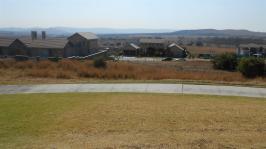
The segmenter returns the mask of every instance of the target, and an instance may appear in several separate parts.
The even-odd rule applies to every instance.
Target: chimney
[[[45,40],[46,38],[46,32],[44,31],[42,31],[42,40]]]
[[[37,40],[37,31],[31,31],[31,36],[32,40]]]

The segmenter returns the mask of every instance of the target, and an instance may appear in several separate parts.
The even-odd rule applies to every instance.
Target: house
[[[0,38],[0,55],[4,56],[2,55],[7,55],[9,47],[11,44],[15,39],[7,38]]]
[[[125,56],[143,56],[152,57],[156,56],[161,57],[183,58],[185,58],[187,55],[187,51],[183,48],[178,45],[179,44],[174,43],[168,44],[170,43],[163,39],[140,39],[140,46],[137,45],[132,43],[125,46],[123,52]]]
[[[5,55],[9,56],[20,55],[28,55],[28,52],[24,43],[22,43],[22,41],[18,39],[15,39],[9,46],[7,52],[6,50]]]
[[[138,55],[140,48],[140,47],[133,43],[129,43],[131,44],[127,44],[124,48],[123,52],[125,56],[138,56]]]
[[[86,56],[91,54],[98,49],[98,38],[95,34],[87,32],[82,32],[84,33],[76,33],[68,38],[68,42],[64,49],[64,57],[79,56]]]
[[[141,53],[141,55],[145,54],[147,56],[164,56],[166,51],[164,50],[167,48],[167,44],[166,40],[162,39],[140,39],[140,46],[142,50]]]
[[[266,45],[261,45],[250,43],[252,44],[243,44],[239,45],[239,47],[237,49],[237,55],[243,57],[252,56],[261,57],[265,57],[266,55]]]
[[[12,39],[0,39],[0,55],[14,56],[17,55],[23,55],[31,57],[45,57],[43,58],[51,57],[62,57],[81,56],[85,56],[90,55],[98,51],[98,37],[95,35],[91,33],[76,33],[68,38],[46,38],[46,33],[42,31],[42,38],[40,39],[37,38],[37,32],[31,32],[31,38],[21,38],[10,40]]]
[[[20,55],[25,55],[31,57],[62,57],[63,50],[68,41],[64,38],[60,38],[42,39],[35,39],[33,40],[29,38],[20,38],[22,39],[17,39],[10,45],[8,54],[9,56]]]
[[[179,58],[183,58],[186,57],[187,53],[186,55],[186,50],[175,43],[170,44],[167,48],[167,55],[166,53],[167,57]]]

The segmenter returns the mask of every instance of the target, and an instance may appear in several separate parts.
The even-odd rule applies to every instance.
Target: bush
[[[200,54],[199,53],[198,58],[205,59],[212,59],[214,57],[210,54]]]
[[[239,66],[238,64],[238,69],[245,77],[249,78],[253,78],[259,76],[264,76],[265,78],[266,72],[266,71],[264,59],[260,58],[250,57],[252,58],[242,58],[240,61]]]
[[[29,59],[29,57],[27,56],[21,55],[17,55],[13,58],[17,61],[28,61]]]
[[[212,60],[215,69],[219,69],[223,70],[232,71],[236,70],[238,62],[237,57],[235,54],[229,53],[225,53],[214,57],[213,62]]]
[[[201,41],[197,41],[196,44],[196,46],[204,46],[203,42]]]
[[[163,61],[172,61],[173,59],[174,58],[169,57],[162,60]]]
[[[93,62],[94,67],[99,68],[106,68],[107,66],[107,65],[104,59],[102,58],[97,58],[99,59],[95,59]]]
[[[48,57],[48,61],[49,60],[53,62],[57,62],[63,59],[59,57]]]

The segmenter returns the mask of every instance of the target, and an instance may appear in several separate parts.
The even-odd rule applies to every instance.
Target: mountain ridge
[[[222,30],[210,29],[200,29],[198,30],[186,30],[176,31],[170,34],[173,34],[171,35],[188,36],[207,36],[224,37],[245,37],[243,36],[250,37],[266,37],[266,33],[264,32],[258,32],[252,31],[241,29],[226,29]]]
[[[29,35],[30,31],[34,30],[37,31],[46,31],[48,35],[57,36],[66,36],[74,33],[75,32],[92,32],[98,34],[157,34],[166,35],[185,36],[196,36],[217,37],[266,37],[266,32],[259,32],[251,31],[243,29],[226,29],[222,30],[212,29],[204,29],[186,30],[182,30],[160,29],[149,29],[133,28],[129,29],[109,28],[86,28],[56,27],[44,28],[40,28],[34,27],[36,28],[0,28],[0,35],[5,36],[19,36],[17,35],[24,36]]]

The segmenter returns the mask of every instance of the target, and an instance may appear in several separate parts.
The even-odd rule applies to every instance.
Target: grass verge
[[[14,95],[0,95],[0,148],[178,148],[265,148],[266,128],[266,103],[265,99],[255,98],[208,96],[165,94],[143,94],[113,93],[94,93],[90,94],[84,93],[82,94],[36,94]]]

